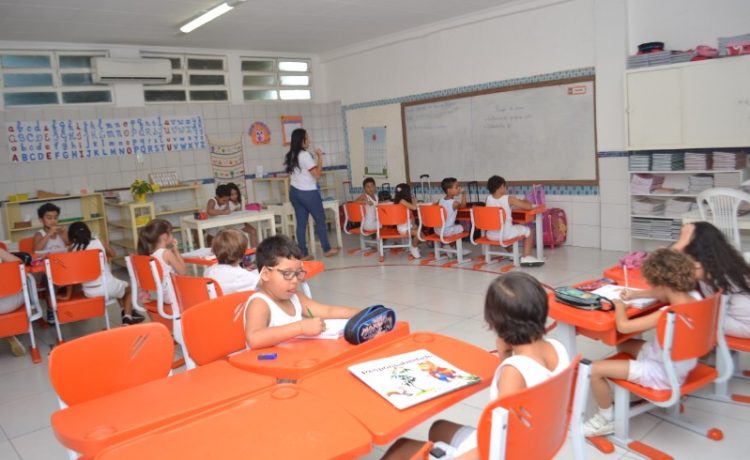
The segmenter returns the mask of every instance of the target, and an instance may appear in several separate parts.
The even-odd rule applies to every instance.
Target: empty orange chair
[[[185,311],[182,320],[184,339],[186,352],[194,364],[200,366],[224,358],[231,353],[242,350],[246,348],[243,313],[245,303],[254,291],[247,291],[234,293],[202,302]]]
[[[384,248],[409,248],[411,245],[411,236],[409,232],[404,235],[399,233],[396,226],[399,225],[407,225],[411,230],[411,210],[400,204],[381,204],[376,207],[377,228],[376,233],[376,239],[378,247],[379,257],[380,262],[384,262]],[[389,244],[385,244],[386,240],[402,240],[402,243]],[[412,260],[414,258],[410,255],[408,259]]]
[[[47,276],[49,297],[55,320],[55,326],[59,343],[63,342],[60,325],[92,318],[104,315],[106,328],[110,329],[110,323],[106,306],[110,301],[105,288],[102,296],[88,298],[80,291],[74,290],[69,300],[58,299],[55,287],[72,286],[86,282],[96,281],[102,276],[102,283],[106,285],[106,278],[105,261],[104,254],[98,250],[79,251],[51,254],[45,261],[45,268]]]
[[[364,219],[365,211],[363,204],[355,202],[344,203],[344,212],[345,216],[344,229],[345,233],[349,235],[359,235],[360,243],[360,249],[353,249],[348,251],[349,256],[359,251],[367,251],[367,245],[376,245],[376,241],[368,240],[367,237],[376,234],[375,230],[371,231],[367,231],[361,228]],[[349,223],[359,224],[359,227],[349,228]],[[368,256],[375,253],[371,251],[364,254]]]
[[[5,243],[1,241],[0,242],[0,249],[6,250],[7,252],[7,247]]]
[[[488,265],[492,263],[492,256],[499,256],[502,258],[510,256],[505,252],[495,252],[491,251],[491,246],[500,246],[505,247],[512,246],[512,254],[513,266],[517,267],[520,266],[520,255],[518,242],[525,237],[521,236],[507,240],[493,240],[486,237],[486,231],[498,231],[501,236],[502,234],[503,225],[507,217],[504,209],[500,207],[478,207],[476,206],[471,208],[470,212],[471,216],[472,229],[470,236],[472,244],[477,245],[481,245],[484,257],[484,262],[474,265],[474,269],[478,269],[484,265]],[[474,236],[476,230],[481,230],[481,236],[475,239]],[[513,267],[508,267],[505,271]]]
[[[197,277],[182,275],[171,273],[172,280],[177,302],[183,312],[195,305],[204,301],[216,298],[223,295],[221,287],[215,280],[209,277]]]
[[[27,333],[29,334],[31,345],[30,355],[34,363],[42,362],[36,344],[32,321],[42,317],[42,313],[38,301],[32,302],[29,292],[29,286],[35,286],[33,277],[25,273],[24,265],[19,261],[0,263],[0,280],[0,298],[23,294],[23,302],[16,310],[0,315],[0,337],[9,337]]]
[[[323,262],[312,260],[307,261],[303,261],[302,264],[303,269],[307,272],[305,279],[301,284],[304,293],[307,297],[312,298],[312,295],[310,287],[307,281],[323,272],[325,268],[325,264]]]
[[[723,439],[723,433],[717,428],[703,427],[680,417],[680,400],[682,396],[689,394],[712,383],[722,383],[727,381],[731,375],[731,367],[723,369],[721,374],[714,368],[700,362],[691,371],[682,385],[678,382],[673,362],[677,361],[703,357],[713,350],[718,343],[717,354],[727,356],[728,352],[726,343],[723,337],[723,322],[725,309],[720,300],[721,296],[717,293],[707,298],[690,303],[668,306],[662,314],[657,325],[657,339],[663,351],[663,359],[672,388],[665,390],[655,390],[621,379],[610,379],[614,385],[615,434],[606,438],[599,437],[591,438],[592,443],[603,451],[611,452],[612,446],[608,441],[651,458],[664,457],[666,454],[629,437],[629,425],[630,417],[647,411],[652,415],[717,441]],[[645,400],[642,404],[631,407],[629,393],[633,393]],[[607,359],[633,359],[625,353],[619,353]],[[666,412],[650,410],[656,407],[664,408]]]
[[[440,255],[442,251],[447,254],[455,254],[457,259],[443,264],[444,267],[463,263],[463,258],[462,239],[470,234],[466,231],[450,236],[444,236],[443,231],[447,214],[446,210],[442,206],[434,204],[418,205],[419,226],[418,233],[419,241],[431,241],[434,245],[434,255],[422,261],[420,264],[424,265],[434,261],[442,260]],[[423,236],[423,228],[430,228],[434,230],[433,234]],[[443,245],[449,245],[453,243],[456,243],[456,249],[440,247]]]
[[[31,255],[35,254],[34,253],[33,237],[26,237],[28,238],[23,238],[19,240],[18,245],[19,243],[19,251],[21,252],[25,252]]]

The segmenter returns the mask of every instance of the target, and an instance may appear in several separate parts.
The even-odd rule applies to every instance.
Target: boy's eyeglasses
[[[280,273],[284,280],[291,281],[295,276],[299,280],[304,280],[307,274],[307,271],[303,269],[297,270],[283,270],[275,268],[267,267],[263,267],[270,271],[274,270]]]

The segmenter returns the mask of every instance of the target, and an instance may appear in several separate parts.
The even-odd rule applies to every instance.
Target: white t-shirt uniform
[[[213,201],[214,205],[214,210],[221,211],[228,210],[226,209],[232,210],[230,205],[231,201],[229,201],[223,205],[220,205],[216,199],[217,198],[210,198],[209,203]],[[221,229],[222,228],[213,227],[215,228],[210,228],[205,230],[206,233],[212,236],[216,236]],[[209,216],[212,217],[219,217],[217,216]]]
[[[42,249],[43,251],[56,252],[64,252],[68,250],[63,239],[60,235],[55,235],[48,239],[46,245]],[[43,237],[47,236],[47,232],[43,229],[39,229],[37,233],[38,233]]]
[[[305,150],[299,151],[298,160],[298,168],[294,168],[291,174],[290,184],[295,188],[302,191],[306,191],[317,190],[317,181],[310,171],[316,167],[317,167],[317,163],[311,153]]]
[[[106,273],[106,285],[103,285],[104,281],[104,274],[94,281],[88,282],[82,284],[84,295],[87,297],[94,297],[103,296],[105,287],[106,287],[107,296],[111,299],[120,299],[124,297],[129,284],[125,281],[115,277],[112,273],[110,265],[105,261],[104,269]],[[85,250],[98,249],[106,256],[106,252],[100,240],[94,237],[89,243]]]
[[[364,213],[362,225],[362,229],[369,231],[375,231],[377,228],[377,223],[376,208],[378,204],[378,199],[377,195],[373,197],[365,193],[364,195],[367,202],[364,205]]]
[[[161,265],[163,277],[162,285],[164,302],[171,304],[172,302],[171,296],[168,287],[168,281],[166,281],[170,279],[170,274],[174,271],[171,266],[164,259],[164,252],[167,250],[164,248],[160,248],[155,251],[152,255]]]
[[[248,291],[256,289],[258,282],[260,278],[258,270],[249,271],[237,265],[220,264],[216,264],[206,268],[203,276],[212,278],[218,283],[222,291],[225,295],[230,293]]]
[[[505,220],[503,223],[503,228],[502,233],[497,231],[486,231],[486,237],[491,240],[500,241],[502,235],[502,240],[509,240],[521,236],[529,237],[531,231],[529,227],[522,225],[515,225],[512,221],[512,211],[509,202],[509,195],[506,194],[498,198],[494,198],[491,194],[486,198],[486,207],[500,207],[504,209],[505,213]]]
[[[726,335],[742,338],[750,338],[750,294],[740,292],[725,294],[727,302],[727,308],[724,326]],[[701,291],[707,296],[713,294],[714,290],[704,282],[700,282]]]
[[[456,224],[457,211],[454,207],[455,200],[451,198],[452,199],[441,198],[439,201],[439,205],[443,207],[447,212],[443,234],[444,237],[455,235],[463,232],[463,226],[459,224]],[[441,233],[439,228],[435,230],[438,235]]]
[[[227,204],[229,208],[230,212],[233,212],[242,210],[242,203],[236,203],[230,200]]]
[[[259,292],[256,292],[247,299],[243,311],[243,326],[246,330],[247,326],[246,317],[247,309],[253,299],[259,298],[263,300],[268,307],[270,316],[269,319],[268,327],[276,327],[285,325],[300,321],[302,320],[302,306],[298,296],[296,294],[291,296],[290,300],[293,305],[295,310],[294,315],[289,315],[276,304],[271,298],[264,294]]]

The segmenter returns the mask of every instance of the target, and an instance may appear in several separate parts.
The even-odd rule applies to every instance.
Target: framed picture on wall
[[[282,141],[284,146],[290,145],[291,139],[291,135],[294,130],[302,127],[302,116],[281,116],[282,136]]]

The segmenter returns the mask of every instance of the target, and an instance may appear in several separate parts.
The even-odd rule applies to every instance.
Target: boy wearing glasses
[[[297,290],[307,275],[302,266],[302,253],[298,246],[286,236],[278,235],[263,240],[256,249],[256,262],[260,275],[260,281],[257,292],[252,295],[245,304],[243,313],[246,342],[249,348],[260,348],[272,346],[301,335],[312,336],[320,334],[325,328],[324,319],[343,319],[352,317],[359,310],[349,307],[324,305],[309,298]]]

